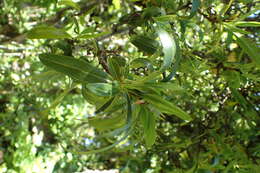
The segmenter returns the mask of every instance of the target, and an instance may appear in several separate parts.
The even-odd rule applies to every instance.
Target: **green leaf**
[[[150,70],[153,71],[153,67],[152,63],[149,59],[145,58],[138,58],[134,59],[132,62],[131,60],[130,66],[131,68],[135,68],[146,67]]]
[[[112,77],[117,80],[121,80],[123,78],[124,74],[124,71],[125,67],[124,69],[125,63],[126,65],[125,59],[124,59],[120,57],[113,57],[108,59],[108,65],[109,71]]]
[[[250,32],[244,30],[236,27],[236,26],[226,23],[225,22],[224,27],[229,31],[239,33],[246,34],[250,34]]]
[[[151,112],[146,108],[142,106],[140,110],[139,115],[141,122],[143,126],[144,133],[144,137],[147,148],[149,148],[155,143],[156,137],[156,119],[155,114]]]
[[[161,15],[163,16],[153,17],[153,18],[155,21],[160,22],[171,22],[176,20],[177,18],[177,16],[175,15]]]
[[[161,67],[160,71],[164,71],[171,66],[172,63],[176,52],[176,45],[175,41],[171,35],[167,32],[165,30],[159,29],[158,31],[158,35],[160,39],[162,47],[163,47],[163,51],[164,55],[163,65]]]
[[[120,113],[117,114],[109,117],[101,118],[103,117],[92,117],[88,119],[89,124],[98,130],[100,130],[101,131],[114,129],[122,127],[125,123],[125,121],[126,117]]]
[[[186,121],[190,121],[192,120],[191,116],[178,107],[174,105],[174,104],[170,102],[165,100],[160,96],[158,95],[148,94],[143,96],[144,100],[145,100],[163,113],[172,114],[173,114],[182,119]]]
[[[116,146],[120,143],[127,139],[131,133],[132,129],[131,126],[133,121],[132,120],[132,106],[130,97],[126,92],[127,108],[127,112],[126,125],[123,127],[118,129],[120,132],[122,128],[123,129],[125,133],[124,134],[121,138],[112,144],[108,146],[98,149],[86,151],[71,151],[78,154],[90,154],[102,152],[106,151],[110,149],[111,149]]]
[[[86,84],[86,88],[91,92],[98,96],[113,96],[119,92],[118,85],[118,84],[114,82],[112,83],[92,83]]]
[[[260,48],[255,45],[257,44],[252,42],[248,39],[243,37],[235,37],[237,38],[236,40],[239,45],[249,56],[256,64],[257,67],[260,67]]]
[[[140,51],[150,54],[154,54],[157,50],[158,46],[159,46],[157,41],[154,39],[152,39],[152,38],[145,35],[136,35],[132,37],[131,38],[131,43],[137,47]]]
[[[254,21],[238,21],[240,22],[236,22],[233,24],[239,27],[260,27],[260,22]]]
[[[201,2],[200,0],[193,0],[192,3],[192,7],[189,18],[191,18],[196,15],[197,12],[200,6]]]
[[[61,29],[56,28],[52,26],[39,26],[34,28],[27,33],[27,37],[30,39],[60,39],[71,38],[71,36],[65,31]]]
[[[61,5],[64,5],[72,7],[78,10],[80,10],[80,6],[76,3],[71,0],[62,0],[58,3]]]
[[[113,102],[115,98],[116,97],[113,97],[110,99],[105,103],[97,110],[96,109],[95,114],[100,114],[98,113],[102,112],[108,108]]]
[[[175,75],[177,71],[177,70],[179,67],[180,61],[182,57],[181,50],[179,44],[179,42],[176,38],[176,56],[174,64],[169,75],[165,77],[162,81],[163,82],[167,82],[171,80],[172,80],[172,79]]]
[[[107,81],[108,75],[104,72],[88,63],[86,61],[73,58],[74,57],[60,55],[52,54],[40,54],[40,59],[42,63],[48,67],[52,68],[54,70],[62,73],[66,75],[67,75],[75,80],[79,81],[83,83],[106,83]]]
[[[224,72],[224,78],[225,76],[227,83],[228,81],[229,86],[233,88],[239,88],[240,86],[240,73],[236,71],[232,70],[229,70]]]
[[[77,37],[78,39],[82,38],[80,39],[92,39],[96,38],[101,37],[103,36],[112,33],[109,31],[105,31],[107,32],[95,33],[81,34],[78,36]]]

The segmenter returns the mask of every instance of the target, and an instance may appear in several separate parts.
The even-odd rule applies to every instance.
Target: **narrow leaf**
[[[43,64],[53,69],[54,70],[62,73],[69,76],[74,79],[84,83],[86,82],[91,83],[104,83],[107,81],[108,75],[104,72],[88,63],[86,61],[73,58],[74,57],[60,55],[50,54],[40,54],[40,59]]]
[[[65,31],[61,29],[56,28],[52,26],[39,26],[34,28],[27,33],[27,37],[30,39],[58,39],[71,38],[71,36]]]
[[[260,48],[256,46],[256,43],[252,43],[249,39],[242,37],[237,37],[237,39],[236,40],[239,45],[249,56],[256,64],[259,68],[260,66]]]
[[[94,126],[92,127],[96,128],[96,129],[101,131],[114,129],[119,128],[123,126],[125,122],[125,116],[121,114],[116,114],[116,115],[104,118],[100,117],[92,117],[88,119],[89,125]]]
[[[260,27],[260,22],[254,21],[240,21],[233,24],[237,25],[235,26],[242,27]]]
[[[176,44],[172,36],[167,32],[165,30],[159,29],[158,31],[158,35],[160,39],[162,47],[163,47],[164,58],[162,67],[161,67],[160,71],[164,71],[171,66],[173,60],[176,52]]]
[[[197,12],[200,6],[201,2],[200,0],[193,0],[192,3],[192,7],[189,18],[192,18],[194,15],[195,17],[195,15]]]
[[[176,106],[172,103],[163,99],[161,96],[157,95],[147,94],[148,95],[144,95],[143,97],[147,102],[151,104],[156,108],[162,112],[162,113],[173,114],[182,119],[186,121],[190,121],[192,120],[191,116],[178,107]]]
[[[95,114],[97,114],[104,111],[105,110],[111,105],[115,98],[116,97],[113,97],[110,99],[97,110],[96,109]]]
[[[119,92],[118,85],[115,83],[90,83],[86,85],[86,88],[91,92],[98,96],[113,96],[117,93]]]
[[[151,112],[142,106],[139,113],[140,119],[143,126],[144,133],[144,137],[146,145],[149,149],[155,142],[156,138],[156,119],[155,114]]]
[[[58,3],[61,5],[64,5],[72,7],[78,10],[80,10],[80,6],[76,3],[71,0],[62,0]]]

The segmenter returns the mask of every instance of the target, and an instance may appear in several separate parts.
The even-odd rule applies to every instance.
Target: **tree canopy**
[[[260,120],[259,116],[260,102],[260,77],[259,2],[250,0],[74,0],[0,0],[0,149],[0,172],[15,173],[40,172],[44,173],[79,172],[90,170],[105,170],[114,169],[120,172],[171,173],[237,173],[260,172]]]

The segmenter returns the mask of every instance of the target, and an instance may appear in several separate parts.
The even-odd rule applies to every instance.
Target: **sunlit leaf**
[[[27,37],[30,39],[60,39],[71,38],[71,36],[65,31],[61,29],[56,28],[52,26],[39,26],[32,29],[27,33]]]
[[[91,92],[98,96],[113,96],[117,93],[119,92],[118,84],[116,83],[88,83],[90,84],[86,84],[86,88]]]
[[[144,95],[143,97],[148,103],[152,104],[152,105],[163,113],[166,113],[175,115],[180,118],[186,121],[190,121],[192,120],[191,116],[178,107],[176,106],[172,103],[162,98],[162,97],[158,95],[146,94],[148,95]]]
[[[74,57],[60,55],[52,54],[40,54],[40,59],[42,63],[48,67],[52,68],[54,70],[62,73],[69,76],[74,79],[81,82],[98,83],[106,83],[107,81],[107,77],[108,77],[106,73],[93,66],[85,61],[73,58]]]
[[[240,22],[236,22],[233,24],[239,27],[260,27],[260,22],[254,21],[238,21]]]
[[[167,32],[165,30],[159,29],[158,31],[158,35],[160,39],[162,47],[163,47],[164,58],[163,63],[161,67],[160,71],[164,71],[171,66],[172,62],[173,62],[176,51],[176,45],[175,41],[171,35]]]
[[[252,42],[248,39],[243,37],[235,37],[237,38],[236,40],[239,45],[249,56],[256,64],[259,68],[260,66],[260,48],[255,45],[257,44]]]
[[[61,5],[64,5],[72,7],[78,10],[80,10],[80,6],[76,3],[71,0],[62,0],[58,3]]]
[[[118,114],[112,116],[104,117],[92,117],[88,119],[89,124],[98,130],[102,131],[107,130],[115,129],[121,127],[125,124],[125,119],[127,118],[123,115],[118,113]]]
[[[155,142],[156,138],[156,118],[154,113],[147,110],[148,109],[142,106],[139,113],[140,119],[143,126],[144,133],[144,137],[146,145],[149,149]]]

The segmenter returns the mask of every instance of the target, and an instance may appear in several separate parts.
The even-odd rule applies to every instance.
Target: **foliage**
[[[3,7],[0,11],[0,43],[1,62],[0,73],[0,172],[75,172],[90,169],[118,169],[122,172],[240,172],[259,172],[259,132],[260,120],[258,115],[260,90],[259,79],[260,60],[259,37],[259,5],[254,0],[212,0],[208,1],[196,0],[87,0],[76,1],[68,0],[44,0],[39,1],[29,0],[4,0],[0,2]]]

